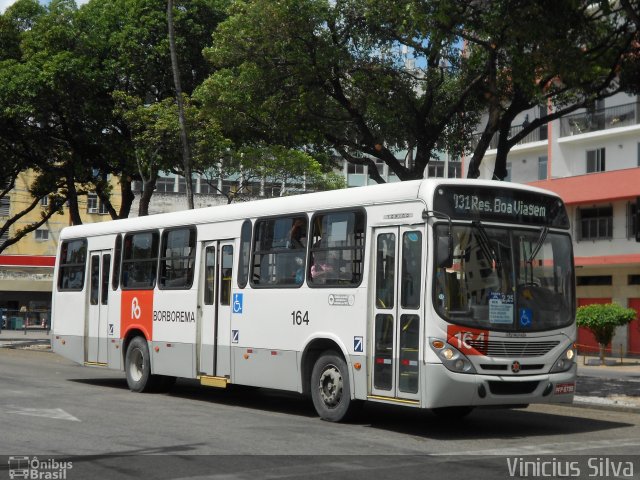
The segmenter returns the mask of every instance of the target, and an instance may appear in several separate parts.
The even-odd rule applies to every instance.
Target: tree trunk
[[[128,218],[135,196],[132,190],[131,185],[131,181],[128,177],[120,179],[121,193],[121,205],[120,210],[118,214],[118,218]]]
[[[605,354],[606,344],[599,343],[599,351],[600,363],[601,365],[605,365]]]
[[[169,38],[171,61],[178,108],[180,131],[180,135],[183,148],[183,153],[182,151],[184,175],[186,182],[186,190],[188,209],[194,209],[194,202],[192,184],[192,173],[190,151],[188,141],[187,128],[184,113],[184,109],[180,79],[180,75],[175,42],[175,36],[173,20],[173,0],[168,0],[167,15]]]
[[[143,188],[142,193],[140,198],[138,214],[140,216],[147,216],[149,213],[149,207],[150,201],[156,186],[157,174],[152,176],[147,180],[143,181]]]
[[[75,178],[72,176],[67,176],[66,182],[67,192],[67,198],[69,207],[70,223],[72,225],[81,225],[82,221],[80,215],[78,201],[78,196],[75,184]]]

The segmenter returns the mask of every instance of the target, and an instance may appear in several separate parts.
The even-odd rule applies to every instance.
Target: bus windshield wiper
[[[496,265],[500,264],[499,263],[497,256],[495,252],[491,247],[491,243],[486,231],[482,225],[479,221],[473,221],[472,226],[477,230],[478,234],[477,233],[478,242],[486,258],[491,260]]]
[[[527,258],[527,263],[531,264],[539,252],[542,247],[547,236],[549,231],[549,227],[543,226],[538,239],[535,246],[532,250],[530,255],[528,259]]]

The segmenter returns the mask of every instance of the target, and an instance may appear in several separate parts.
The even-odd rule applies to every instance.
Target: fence
[[[16,310],[0,309],[2,317],[2,329],[11,330],[19,330],[44,329],[48,330],[50,328],[51,310],[45,310],[23,311]]]

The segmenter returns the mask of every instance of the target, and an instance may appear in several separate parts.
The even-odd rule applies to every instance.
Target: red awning
[[[636,168],[597,173],[532,182],[529,185],[549,190],[558,194],[567,205],[630,199],[640,197],[640,167]]]
[[[55,256],[22,255],[0,255],[0,266],[10,266],[33,267],[54,267],[55,263]]]

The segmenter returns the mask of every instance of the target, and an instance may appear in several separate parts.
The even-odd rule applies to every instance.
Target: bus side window
[[[75,240],[64,241],[61,247],[59,263],[58,291],[79,291],[83,289],[84,285],[85,266],[87,249],[87,244],[85,239]]]
[[[159,289],[187,289],[191,288],[193,282],[195,255],[196,233],[195,227],[165,230],[162,235],[162,244],[160,260],[160,268]]]
[[[230,305],[231,295],[231,284],[233,260],[233,246],[229,245],[225,245],[222,247],[221,258],[221,268],[220,291],[220,305]]]
[[[119,286],[120,272],[121,263],[122,247],[122,236],[118,235],[115,242],[114,257],[114,261],[112,279],[112,286],[113,290],[117,290]]]
[[[303,284],[306,258],[306,242],[308,223],[306,215],[290,216],[256,220],[255,226],[251,284],[255,287],[299,286]]]
[[[246,220],[243,224],[241,230],[240,241],[238,271],[238,288],[245,288],[248,282],[250,264],[251,242],[252,225],[250,220]]]
[[[125,235],[124,241],[121,284],[123,289],[151,289],[155,287],[158,259],[159,235],[157,231],[148,231]]]
[[[309,285],[314,286],[324,285],[329,286],[358,286],[362,280],[365,236],[365,215],[363,210],[355,211],[339,211],[316,214],[312,222],[312,246],[310,250],[309,277]]]

